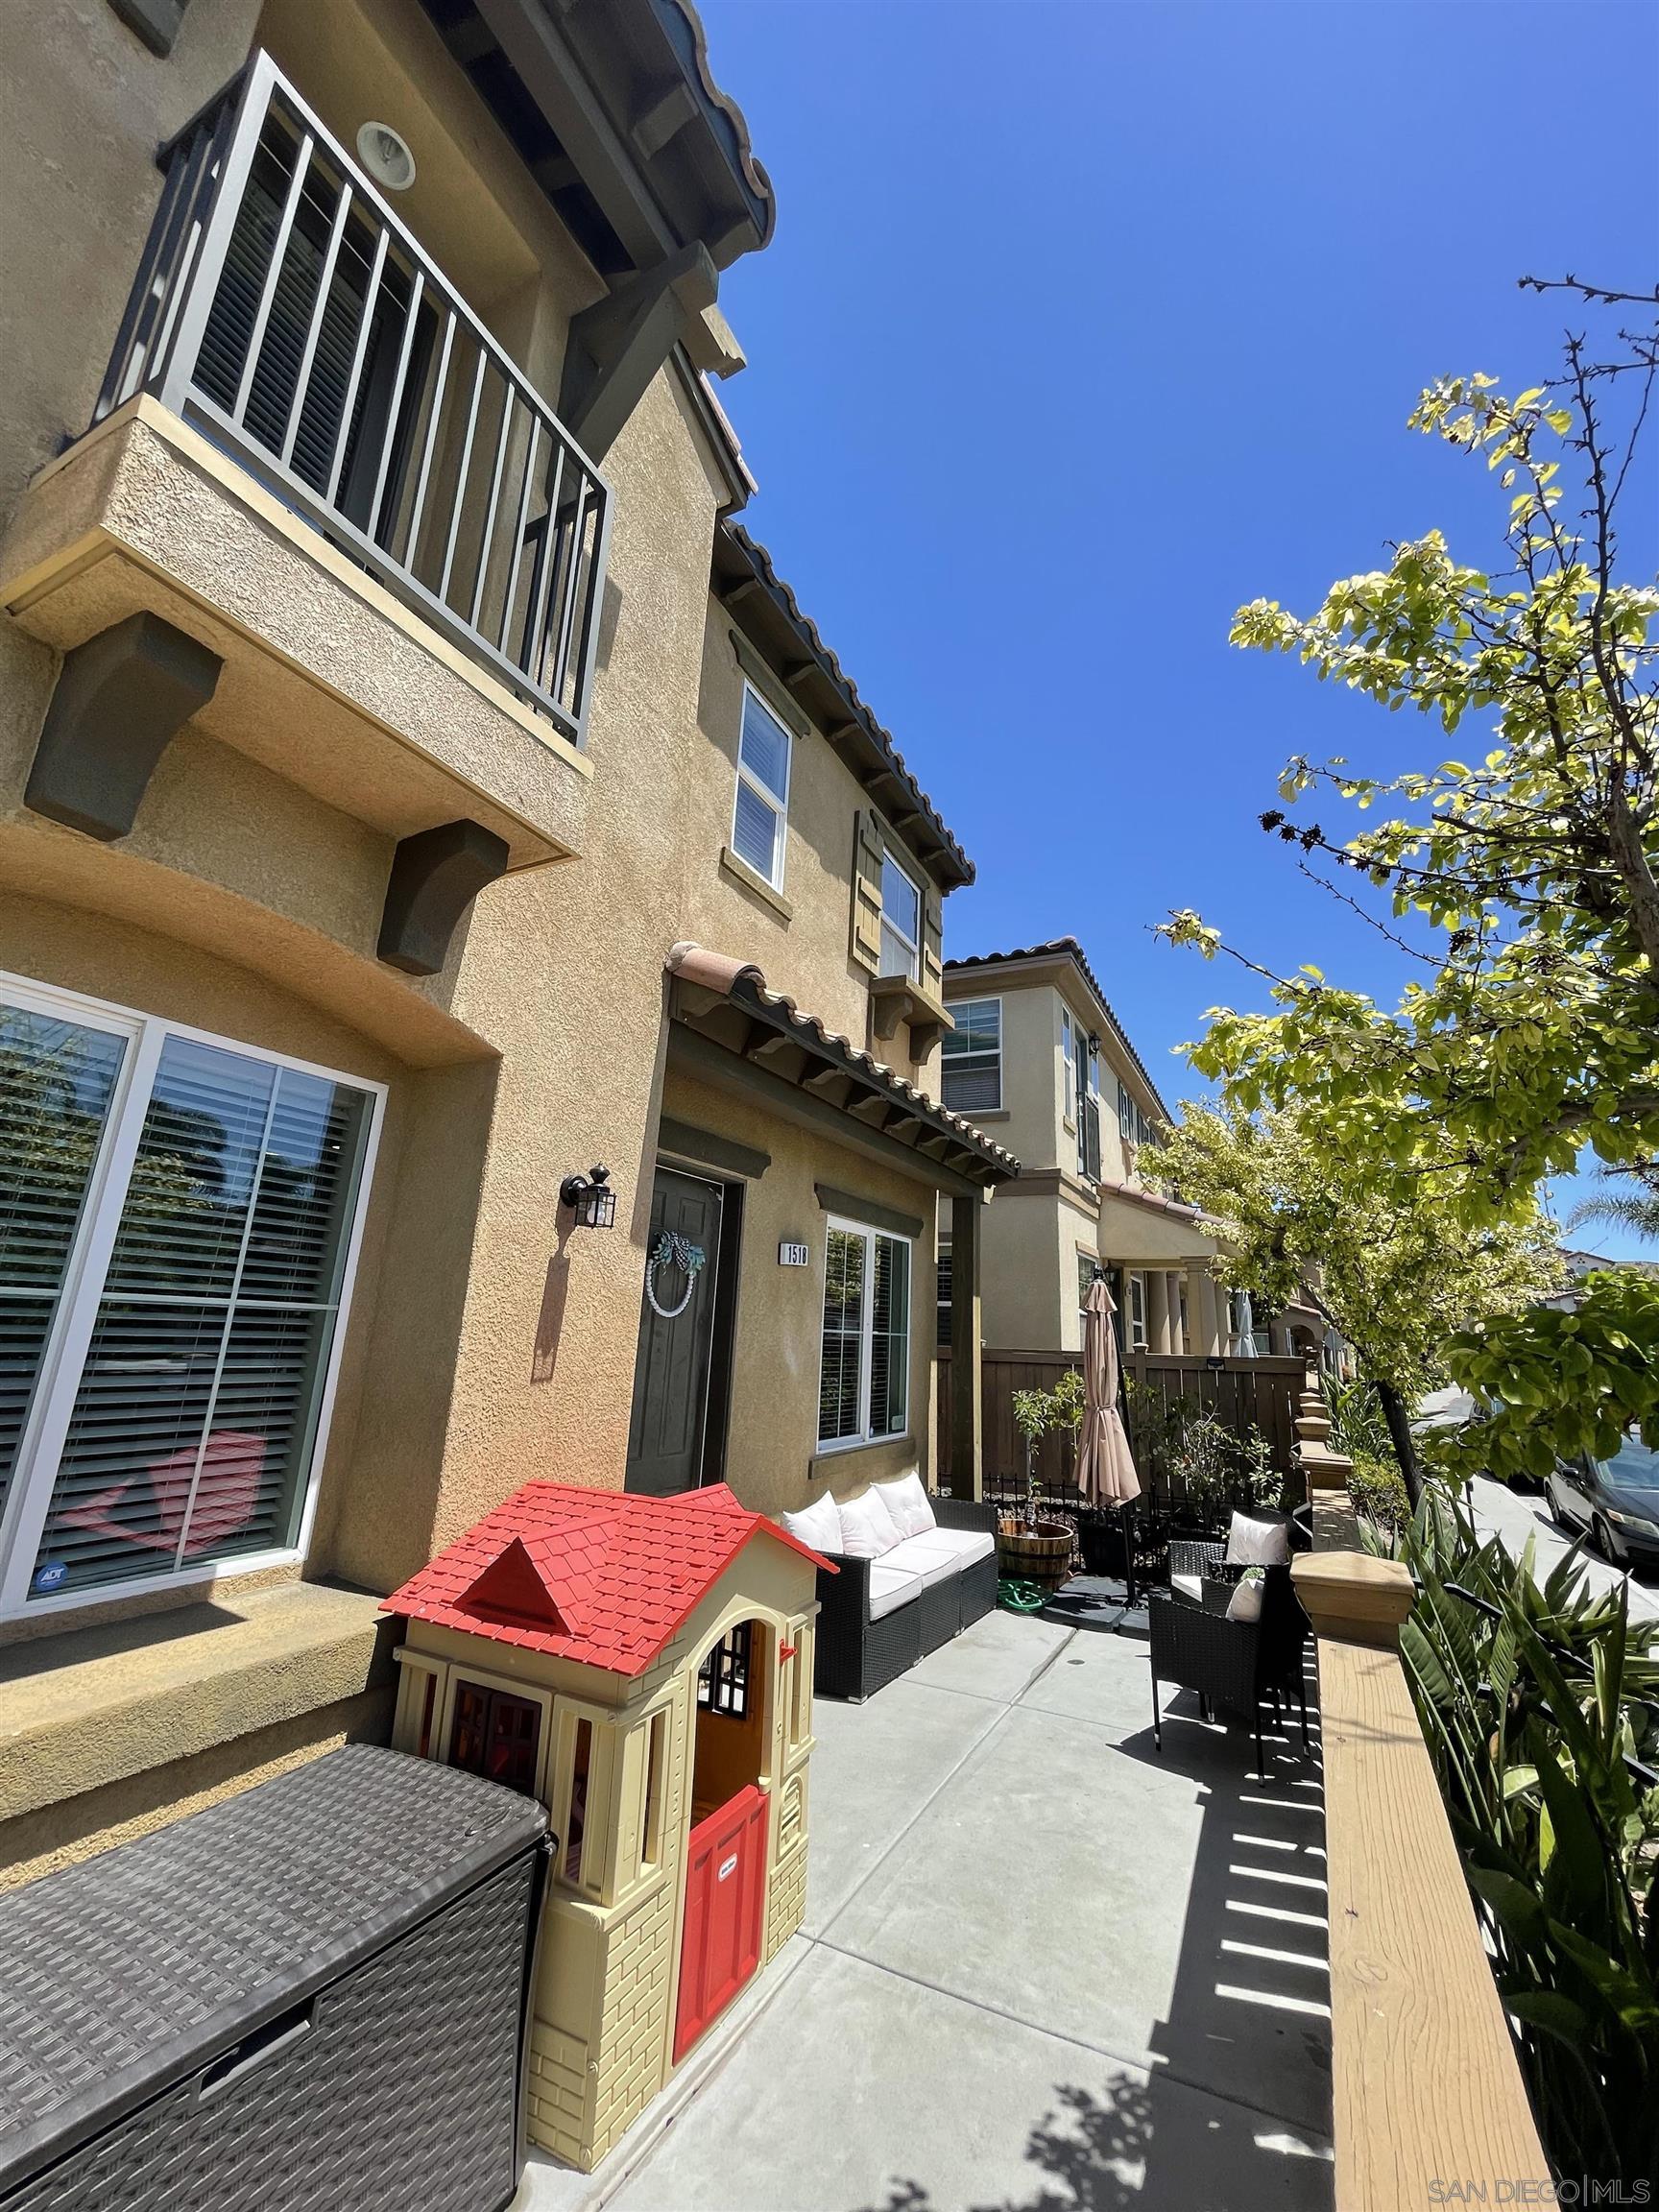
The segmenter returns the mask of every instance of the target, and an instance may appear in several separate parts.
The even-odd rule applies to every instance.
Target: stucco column
[[[951,1198],[950,1259],[950,1494],[977,1500],[982,1494],[981,1375],[982,1331],[980,1266],[983,1200],[978,1192]]]
[[[1163,1269],[1150,1268],[1145,1271],[1145,1278],[1148,1310],[1148,1330],[1149,1349],[1156,1356],[1170,1356],[1172,1349],[1172,1332],[1168,1277]]]
[[[1199,1356],[1214,1357],[1224,1353],[1219,1309],[1218,1288],[1206,1266],[1196,1265],[1187,1270],[1189,1320],[1192,1337],[1191,1350]]]

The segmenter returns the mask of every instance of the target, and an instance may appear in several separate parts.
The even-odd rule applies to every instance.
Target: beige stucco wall
[[[478,896],[439,975],[415,981],[376,962],[373,944],[397,829],[286,774],[283,735],[307,716],[291,658],[238,677],[242,734],[190,723],[167,747],[129,836],[107,847],[28,813],[21,795],[60,660],[51,641],[0,618],[0,968],[385,1083],[389,1098],[306,1572],[385,1592],[530,1476],[613,1486],[623,1478],[665,1053],[664,955],[687,935],[761,963],[771,981],[862,1043],[867,1033],[865,977],[847,953],[854,816],[864,795],[820,735],[801,742],[791,808],[788,925],[723,873],[738,721],[735,661],[708,594],[711,539],[723,481],[677,380],[662,373],[606,458],[615,513],[584,775],[590,788],[569,858],[517,870]],[[196,0],[170,61],[147,57],[102,0],[55,0],[0,23],[0,522],[13,513],[21,487],[86,421],[159,188],[153,150],[232,72],[254,32],[245,0]],[[924,1179],[680,1083],[670,1111],[773,1154],[751,1196],[729,1472],[741,1497],[771,1508],[930,1459],[933,1191]],[[267,26],[305,89],[346,134],[364,99],[416,140],[423,180],[405,211],[432,228],[440,258],[553,392],[567,315],[597,288],[410,0],[271,0]],[[817,1179],[922,1217],[913,1274],[912,1437],[813,1468],[824,1244]],[[311,624],[334,710],[384,738],[400,709],[387,692],[389,615],[335,574]],[[293,617],[293,539],[253,511],[236,522],[242,612],[251,630]],[[556,1202],[562,1177],[603,1160],[620,1199],[612,1232],[574,1231]],[[244,1771],[230,1752],[200,1750],[166,1784],[178,1804]],[[780,1270],[777,1242],[798,1235],[814,1247],[813,1269]],[[396,625],[397,653],[442,658],[407,620]],[[364,23],[397,33],[397,69],[365,37]],[[29,1846],[42,1862],[56,1847],[46,1808]],[[439,693],[414,673],[406,689],[430,709]]]
[[[828,1488],[844,1495],[914,1466],[927,1479],[932,1466],[935,1192],[926,1183],[792,1123],[754,1104],[670,1070],[662,1112],[695,1127],[769,1154],[765,1173],[747,1182],[726,1479],[745,1504],[771,1513],[797,1508]],[[923,1230],[912,1246],[909,1424],[905,1437],[820,1455],[816,1437],[828,1219],[814,1192],[819,1182],[920,1220]],[[783,1241],[807,1243],[812,1262],[805,1268],[780,1266],[777,1252]]]
[[[688,790],[684,906],[690,937],[721,951],[742,950],[761,965],[769,984],[934,1096],[938,1091],[939,1046],[915,1059],[908,1025],[901,1023],[891,1038],[878,1041],[870,1027],[869,972],[851,953],[852,876],[857,813],[872,804],[869,794],[830,744],[790,701],[780,678],[773,686],[757,685],[789,723],[806,731],[793,739],[781,897],[749,881],[740,866],[721,863],[731,843],[745,675],[733,644],[734,617],[710,595],[698,697],[699,754]],[[926,884],[926,873],[896,832],[892,840],[896,854],[917,884]]]

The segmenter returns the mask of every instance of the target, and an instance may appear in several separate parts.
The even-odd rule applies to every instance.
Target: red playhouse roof
[[[774,1522],[742,1506],[725,1483],[664,1499],[538,1481],[527,1484],[485,1517],[384,1601],[380,1609],[581,1662],[625,1675],[640,1674],[748,1541],[761,1532],[817,1565],[829,1564]]]

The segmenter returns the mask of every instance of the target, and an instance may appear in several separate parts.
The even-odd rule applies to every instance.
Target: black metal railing
[[[219,97],[161,151],[166,181],[96,409],[95,422],[143,390],[234,450],[240,462],[383,583],[580,742],[590,683],[610,519],[609,488],[548,406],[270,59],[260,53]]]

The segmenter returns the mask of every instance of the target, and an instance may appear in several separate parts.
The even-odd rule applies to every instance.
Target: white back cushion
[[[877,1558],[902,1541],[902,1536],[878,1491],[872,1485],[856,1498],[840,1501],[838,1504],[842,1553],[848,1557]]]
[[[1225,1556],[1230,1564],[1277,1565],[1286,1563],[1290,1557],[1287,1528],[1282,1522],[1262,1521],[1235,1510],[1232,1517]]]
[[[912,1469],[902,1477],[874,1485],[902,1537],[925,1535],[938,1525],[919,1473]]]
[[[821,1497],[796,1511],[786,1512],[780,1517],[781,1525],[790,1534],[815,1551],[834,1553],[841,1551],[841,1526],[839,1513],[833,1494],[827,1490]]]

